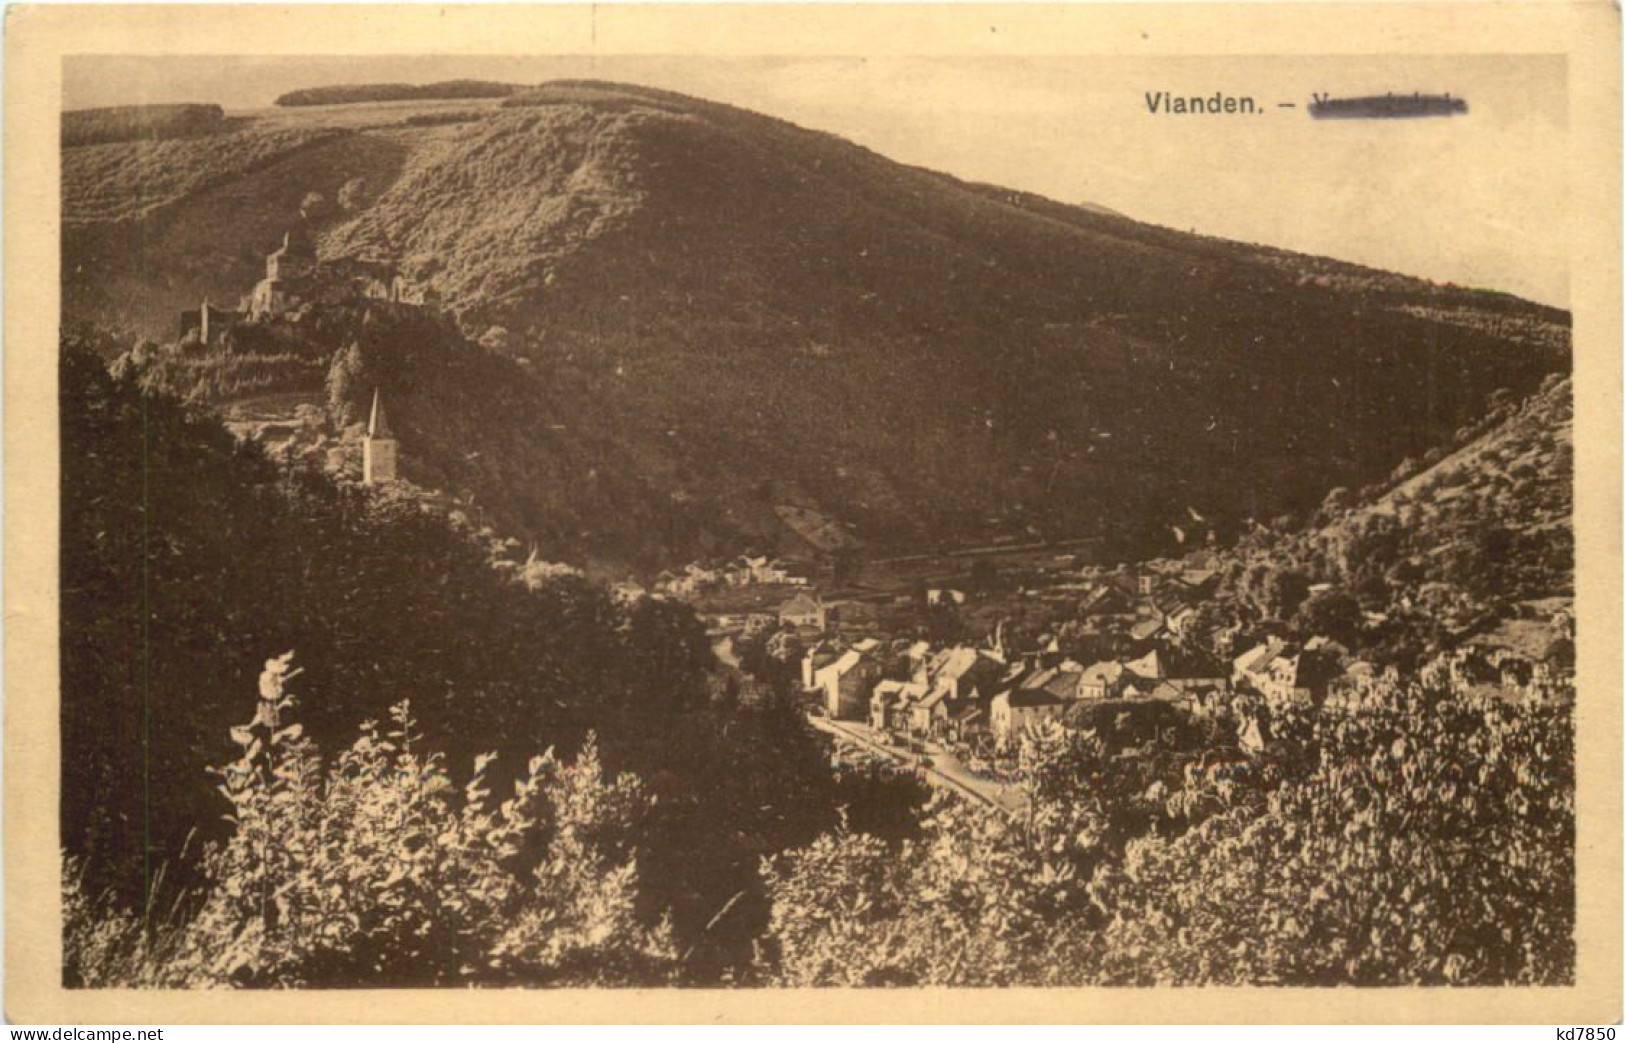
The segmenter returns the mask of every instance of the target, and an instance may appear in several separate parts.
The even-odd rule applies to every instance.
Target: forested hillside
[[[266,661],[292,650],[300,666],[297,717],[305,736],[329,756],[350,745],[359,726],[404,700],[459,774],[481,753],[499,754],[487,774],[494,789],[508,788],[531,756],[553,746],[568,756],[594,731],[607,771],[637,770],[657,803],[636,841],[649,881],[639,913],[650,923],[669,910],[693,972],[716,974],[749,958],[749,940],[765,915],[755,872],[758,859],[833,823],[839,790],[807,732],[786,707],[714,703],[709,644],[690,609],[677,603],[616,604],[601,589],[555,569],[492,565],[508,552],[422,508],[418,500],[337,483],[317,471],[274,464],[252,443],[239,442],[214,418],[108,372],[92,353],[68,344],[63,355],[62,633],[63,843],[82,864],[89,896],[107,888],[136,910],[156,887],[163,902],[188,901],[200,848],[224,834],[226,805],[204,768],[225,761]],[[727,924],[699,933],[726,901],[743,889]]]
[[[1358,490],[1332,489],[1320,507],[1297,518],[1283,517],[1259,526],[1222,559],[1221,603],[1205,612],[1202,627],[1275,622],[1292,624],[1306,634],[1325,634],[1384,661],[1411,665],[1431,653],[1465,644],[1504,649],[1534,661],[1553,659],[1560,669],[1573,666],[1573,410],[1571,381],[1554,375],[1525,400],[1504,392],[1493,397],[1488,414],[1419,458],[1404,460],[1387,479]]]
[[[315,226],[324,257],[388,256],[412,283],[434,291],[469,339],[528,362],[530,380],[562,392],[549,422],[574,431],[613,416],[618,444],[647,477],[656,538],[698,503],[724,523],[661,542],[693,555],[738,531],[780,551],[814,552],[779,519],[808,511],[870,549],[982,540],[998,534],[1105,535],[1126,552],[1169,549],[1172,524],[1193,507],[1232,535],[1252,519],[1313,508],[1331,487],[1367,485],[1477,419],[1498,388],[1520,396],[1569,364],[1567,315],[1513,299],[1170,230],[899,165],[843,140],[730,107],[637,87],[565,82],[415,122],[409,107],[336,105],[281,110],[235,134],[244,141],[174,185],[134,177],[167,142],[66,149],[65,317],[119,323],[165,339],[177,308],[233,300],[257,279],[259,262],[314,192],[325,204]],[[522,522],[537,533],[571,527],[542,504]],[[610,461],[570,463],[575,484],[604,479]],[[625,554],[610,537],[588,554]],[[583,528],[609,534],[614,526],[602,516]],[[514,494],[482,483],[487,499]],[[162,169],[193,169],[174,155]]]

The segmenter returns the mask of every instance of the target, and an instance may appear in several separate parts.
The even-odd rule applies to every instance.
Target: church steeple
[[[375,388],[371,409],[368,430],[368,437],[373,439],[384,438],[392,438],[393,434],[389,427],[386,413],[382,404],[380,391]]]
[[[394,481],[397,476],[396,466],[398,445],[389,426],[379,390],[375,388],[367,434],[363,441],[363,484],[371,485]]]

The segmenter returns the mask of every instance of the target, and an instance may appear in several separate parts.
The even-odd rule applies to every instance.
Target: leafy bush
[[[1086,926],[1074,913],[1086,894],[1070,870],[1049,861],[992,810],[970,808],[939,794],[927,808],[923,838],[891,844],[868,834],[844,831],[826,835],[764,869],[773,899],[770,935],[776,963],[774,981],[787,987],[1060,984],[1076,968],[1072,958]]]
[[[480,756],[459,796],[440,753],[426,753],[406,702],[392,708],[387,725],[365,724],[359,739],[326,767],[289,712],[295,703],[285,684],[297,675],[290,653],[266,663],[253,722],[230,730],[241,755],[216,772],[231,809],[232,835],[205,856],[206,896],[190,922],[144,931],[130,914],[91,908],[72,879],[67,883],[66,982],[79,985],[242,986],[652,985],[672,980],[678,960],[667,924],[642,924],[636,914],[638,879],[634,843],[649,805],[641,784],[634,776],[606,777],[591,739],[569,765],[549,753],[531,759],[506,801],[493,801],[488,770],[494,756]]]
[[[1114,913],[1102,940],[1104,982],[1144,984],[1562,984],[1574,980],[1574,794],[1572,722],[1567,699],[1518,706],[1499,693],[1480,694],[1451,676],[1449,663],[1439,662],[1410,684],[1378,683],[1364,689],[1358,712],[1328,714],[1302,724],[1311,757],[1262,807],[1241,806],[1173,840],[1151,836],[1133,843],[1124,861],[1091,881],[1095,896]]]
[[[828,835],[768,866],[774,979],[789,985],[1160,984],[1203,985],[1288,984],[1561,984],[1573,981],[1575,916],[1572,688],[1537,676],[1527,687],[1485,689],[1463,658],[1437,659],[1409,682],[1391,676],[1365,684],[1353,702],[1317,713],[1289,713],[1270,722],[1269,754],[1234,778],[1191,770],[1207,759],[1149,746],[1130,758],[1110,758],[1094,735],[1040,738],[1028,762],[1030,810],[1010,819],[938,797],[917,838],[893,843],[846,831]],[[1221,727],[1203,741],[1211,751],[1228,745]]]

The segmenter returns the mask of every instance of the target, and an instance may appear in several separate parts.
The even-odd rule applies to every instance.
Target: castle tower
[[[379,392],[375,388],[367,434],[363,443],[363,483],[369,485],[379,484],[397,480],[397,452],[398,444],[390,430]]]
[[[295,280],[308,276],[317,264],[315,248],[303,227],[297,226],[285,233],[281,246],[267,257],[267,280]]]

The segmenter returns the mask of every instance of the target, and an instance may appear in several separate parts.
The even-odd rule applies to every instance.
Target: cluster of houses
[[[1220,664],[1201,654],[1155,647],[1135,657],[1084,664],[1059,653],[1052,641],[1046,650],[1012,656],[1001,648],[961,645],[935,649],[929,642],[886,642],[870,637],[848,643],[832,637],[816,643],[803,655],[802,684],[829,717],[862,722],[881,732],[945,744],[973,743],[981,736],[1002,749],[1029,728],[1051,720],[1065,722],[1072,707],[1109,700],[1157,700],[1181,705],[1197,713],[1214,713],[1223,705],[1239,679]]]
[[[1163,702],[1205,717],[1222,713],[1239,692],[1259,696],[1269,706],[1318,704],[1340,674],[1336,655],[1322,638],[1297,645],[1269,638],[1227,664],[1200,652],[1156,646],[1138,655],[1083,664],[1050,649],[1013,656],[999,648],[965,645],[937,648],[925,641],[906,642],[867,637],[852,642],[828,636],[809,647],[802,660],[802,685],[830,718],[859,722],[894,736],[951,745],[990,740],[994,748],[1007,748],[1029,728],[1053,721],[1067,723],[1074,708],[1108,701]]]
[[[620,596],[633,599],[647,595],[686,598],[722,589],[758,586],[810,587],[815,577],[815,566],[798,559],[782,559],[764,555],[742,555],[722,565],[707,565],[695,562],[678,569],[662,570],[648,586],[631,579],[615,584],[613,590]]]
[[[1254,642],[1227,664],[1204,651],[1204,636],[1193,632],[1199,606],[1214,595],[1218,577],[1212,563],[1200,555],[1108,571],[1091,570],[1070,586],[1070,623],[1018,653],[1007,649],[1002,632],[985,644],[939,644],[838,625],[838,605],[824,601],[805,572],[790,572],[791,564],[765,557],[743,556],[717,569],[695,564],[662,575],[652,591],[635,584],[621,584],[624,596],[689,594],[717,588],[793,583],[799,588],[778,605],[705,616],[715,637],[724,644],[766,633],[783,634],[802,650],[799,683],[808,701],[829,718],[861,724],[900,741],[1007,750],[1029,729],[1052,721],[1067,724],[1089,718],[1087,707],[1115,702],[1164,704],[1209,717],[1235,707],[1238,695],[1249,705],[1320,704],[1343,675],[1347,651],[1322,637],[1299,643],[1272,637]],[[945,587],[927,591],[927,604],[962,604],[964,593]],[[1097,648],[1097,657],[1079,655],[1077,648]],[[1107,648],[1120,653],[1098,657]]]
[[[1271,706],[1319,704],[1342,675],[1341,664],[1348,651],[1321,637],[1297,644],[1278,638],[1262,639],[1227,664],[1207,653],[1191,629],[1199,605],[1213,594],[1218,578],[1210,563],[1192,558],[1094,574],[1079,589],[1077,632],[1107,636],[1124,654],[1091,660],[1064,655],[1057,637],[1042,637],[1037,648],[1014,655],[1006,650],[1001,637],[988,645],[936,647],[929,642],[826,635],[806,646],[801,673],[802,687],[828,717],[862,723],[892,736],[947,745],[990,743],[994,749],[1007,748],[1030,727],[1084,716],[1077,708],[1113,701],[1165,703],[1198,715],[1215,715],[1231,707],[1238,694]]]
[[[1094,632],[1121,632],[1136,642],[1189,637],[1197,606],[1210,597],[1217,585],[1218,575],[1204,555],[1200,554],[1180,561],[1157,562],[1138,570],[1116,570],[1084,585],[1079,605],[1079,616],[1086,630]]]
[[[737,612],[715,612],[701,614],[712,634],[734,634],[748,638],[773,630],[788,632],[803,640],[816,640],[839,619],[839,606],[825,602],[816,592],[810,590],[797,593],[776,607]]]

